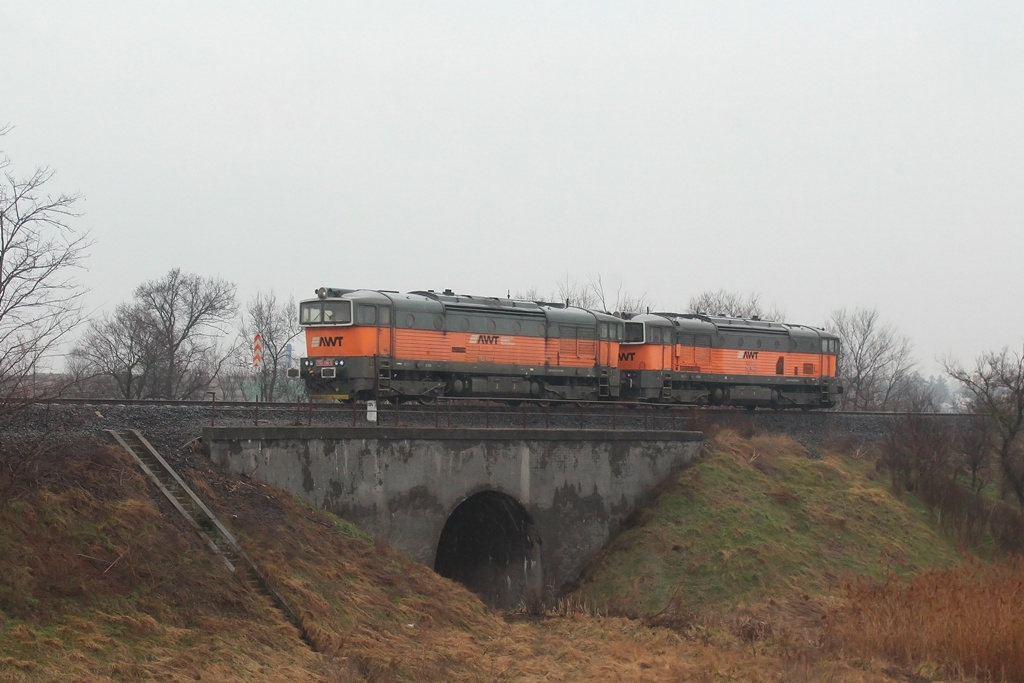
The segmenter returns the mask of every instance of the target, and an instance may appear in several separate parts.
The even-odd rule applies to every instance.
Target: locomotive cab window
[[[608,339],[609,329],[608,323],[600,323],[598,327],[598,335],[599,339],[604,340]]]
[[[641,344],[645,342],[644,323],[640,322],[625,322],[625,333],[623,342],[627,344]]]
[[[300,303],[300,324],[309,325],[349,325],[352,321],[352,304],[348,301],[311,301]]]
[[[362,325],[372,325],[377,323],[377,309],[375,306],[367,305],[357,305],[356,310],[356,323]]]

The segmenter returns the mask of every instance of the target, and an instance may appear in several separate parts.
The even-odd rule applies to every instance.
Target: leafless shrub
[[[893,325],[883,322],[877,309],[857,308],[850,312],[846,308],[833,311],[825,327],[840,336],[841,344],[838,372],[844,387],[840,407],[845,410],[893,410],[902,404],[912,386],[913,368],[912,346],[908,338],[900,334]]]
[[[760,294],[753,292],[747,295],[737,292],[721,289],[714,291],[705,291],[690,298],[687,307],[687,312],[726,316],[749,319],[755,318],[780,322],[785,321],[785,312],[774,305],[763,306],[760,301]]]

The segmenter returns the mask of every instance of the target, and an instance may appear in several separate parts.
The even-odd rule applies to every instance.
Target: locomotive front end
[[[317,298],[299,302],[299,324],[305,330],[306,354],[300,359],[298,375],[305,383],[308,396],[313,399],[350,400],[373,388],[372,360],[375,349],[367,347],[358,319],[360,315],[366,318],[365,308],[377,309],[361,305],[360,291],[326,288],[319,288]]]

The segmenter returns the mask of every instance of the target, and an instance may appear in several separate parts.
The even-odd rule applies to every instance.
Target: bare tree
[[[687,312],[726,316],[749,319],[757,318],[764,320],[785,321],[785,313],[773,305],[765,306],[760,303],[760,295],[753,292],[747,295],[723,289],[713,291],[705,291],[691,298],[687,306]]]
[[[92,386],[94,392],[99,391],[126,399],[138,399],[150,396],[156,391],[155,382],[159,366],[159,352],[154,321],[145,309],[137,303],[120,304],[114,313],[90,322],[78,346],[72,351],[69,363],[80,385]]]
[[[978,357],[973,368],[965,369],[957,361],[947,360],[943,362],[945,371],[970,394],[970,408],[977,414],[987,416],[991,421],[996,431],[996,448],[1003,477],[1004,487],[1012,490],[1020,504],[1024,507],[1024,452],[1018,438],[1024,426],[1024,352],[1010,352],[1008,348],[1004,348],[999,352],[987,352]]]
[[[841,349],[838,372],[844,387],[840,408],[850,410],[893,410],[898,408],[908,393],[915,363],[912,354],[912,347],[908,338],[898,333],[895,327],[882,321],[877,309],[856,308],[851,312],[844,308],[832,312],[826,327],[841,338]]]
[[[970,477],[970,489],[978,496],[989,482],[991,475],[992,456],[995,450],[995,446],[992,430],[988,420],[984,415],[976,415],[958,430],[956,445],[958,455],[957,468],[957,476],[962,475]]]
[[[535,285],[525,290],[517,290],[515,293],[509,292],[509,298],[522,301],[531,301],[535,302],[544,300],[544,297],[540,293],[538,288]]]
[[[59,393],[62,385],[38,382],[36,374],[49,369],[45,363],[55,352],[56,347],[81,320],[80,300],[84,290],[74,279],[74,270],[79,267],[89,245],[87,234],[75,230],[68,222],[77,215],[73,208],[79,196],[66,194],[50,195],[45,188],[53,177],[53,171],[41,167],[25,178],[19,177],[9,170],[11,160],[0,150],[0,167],[3,171],[3,179],[0,183],[0,413],[16,410],[28,400]],[[1,137],[9,128],[0,128]]]
[[[240,333],[244,343],[238,345],[242,356],[239,360],[245,365],[253,368],[259,394],[265,402],[277,400],[284,394],[294,399],[295,391],[280,391],[290,359],[290,344],[297,336],[301,330],[297,323],[296,304],[290,299],[285,303],[279,303],[273,291],[266,293],[257,293],[248,303],[240,325]],[[262,355],[259,364],[254,363],[253,346],[257,334],[261,339]]]
[[[945,378],[941,376],[924,378],[919,372],[908,373],[901,389],[897,394],[896,401],[891,407],[898,411],[915,413],[932,412],[949,412],[953,405],[953,399]]]
[[[150,398],[181,399],[200,397],[216,376],[228,353],[220,347],[236,308],[235,285],[222,279],[181,273],[176,267],[160,279],[147,282],[137,287],[132,302],[118,306],[114,313],[90,324],[81,342],[73,352],[79,375],[112,378],[118,396],[128,398]]]
[[[606,312],[631,313],[642,312],[651,305],[646,293],[636,295],[624,290],[621,284],[616,289],[613,305],[609,306],[609,298],[606,293],[602,275],[589,275],[585,288],[590,294],[597,308]]]
[[[571,279],[567,273],[564,280],[556,283],[554,299],[567,305],[590,309],[597,308],[600,302],[599,296],[589,284],[575,279]]]
[[[633,313],[641,312],[651,305],[646,293],[638,295],[629,292],[620,285],[616,288],[614,299],[610,297],[606,289],[603,277],[599,274],[588,276],[585,282],[573,279],[567,273],[563,281],[556,283],[555,292],[547,299],[582,308],[610,312]],[[526,293],[533,296],[524,296],[529,300],[539,300],[535,286]]]
[[[142,284],[135,291],[135,300],[152,327],[154,346],[158,360],[152,391],[153,397],[166,398],[191,398],[204,391],[215,376],[226,356],[219,350],[219,341],[224,335],[237,306],[235,297],[236,285],[222,279],[182,273],[176,267],[162,278]]]

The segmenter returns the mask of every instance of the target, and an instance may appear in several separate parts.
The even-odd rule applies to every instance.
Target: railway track
[[[108,429],[138,428],[174,465],[182,461],[188,446],[202,435],[203,429],[210,426],[261,427],[307,426],[318,427],[373,427],[472,429],[560,429],[568,434],[580,429],[624,431],[655,430],[705,431],[716,424],[746,435],[776,433],[796,439],[815,452],[842,439],[852,438],[862,443],[887,438],[897,414],[830,411],[782,411],[607,403],[547,404],[525,401],[514,407],[497,402],[440,399],[432,405],[404,404],[384,404],[377,406],[376,421],[370,422],[366,404],[314,403],[267,403],[211,401],[165,401],[74,398],[54,400],[32,406],[12,424],[0,426],[39,434],[56,430],[96,434]],[[921,417],[942,422],[962,420],[970,416],[954,414],[920,413]]]
[[[459,398],[438,398],[435,403],[425,404],[410,402],[397,405],[386,402],[377,405],[380,412],[395,411],[413,414],[430,414],[438,411],[481,412],[506,413],[517,412],[524,407],[531,411],[548,411],[564,414],[584,412],[595,413],[646,411],[742,416],[762,415],[797,416],[892,417],[898,415],[909,415],[937,418],[957,418],[963,416],[957,413],[921,412],[896,413],[887,411],[795,410],[747,409],[743,408],[674,404],[591,401],[554,402],[528,399],[509,402]],[[256,402],[250,401],[141,399],[65,398],[52,398],[39,403],[58,405],[148,407],[203,407],[218,410],[312,411],[328,413],[364,412],[367,408],[365,400],[354,403],[322,402]]]

